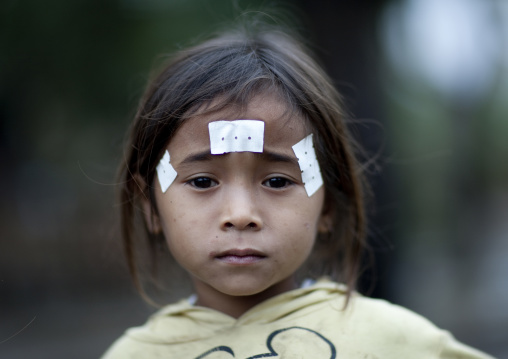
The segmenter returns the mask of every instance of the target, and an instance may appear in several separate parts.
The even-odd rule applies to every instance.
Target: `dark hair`
[[[233,106],[245,106],[253,96],[268,91],[275,92],[287,105],[288,111],[302,115],[314,136],[314,145],[323,176],[325,191],[325,208],[332,213],[333,222],[328,233],[319,233],[311,256],[306,266],[306,276],[328,275],[347,284],[350,292],[354,289],[362,260],[362,253],[365,248],[366,217],[364,211],[364,179],[359,162],[355,155],[356,145],[348,131],[341,98],[328,77],[300,42],[285,30],[263,28],[251,29],[243,28],[221,34],[201,44],[179,52],[150,83],[141,102],[132,126],[125,161],[121,167],[121,220],[124,245],[129,270],[138,289],[144,294],[139,276],[135,248],[138,240],[134,234],[134,221],[141,199],[149,199],[153,213],[158,214],[152,189],[156,167],[169,141],[185,120],[198,111],[214,111]],[[150,233],[145,222],[145,232],[149,250],[155,255],[163,239],[161,234]]]

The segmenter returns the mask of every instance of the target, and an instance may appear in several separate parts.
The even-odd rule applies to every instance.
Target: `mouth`
[[[211,254],[212,257],[222,262],[227,264],[238,265],[246,265],[258,263],[267,257],[266,254],[256,250],[247,248],[248,249],[233,249],[224,251],[216,254],[214,253]]]

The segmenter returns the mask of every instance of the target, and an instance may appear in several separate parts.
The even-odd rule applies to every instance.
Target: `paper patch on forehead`
[[[166,191],[175,179],[177,174],[173,167],[170,163],[170,156],[168,151],[166,150],[164,155],[160,161],[156,168],[159,182],[160,183],[162,192],[165,193]]]
[[[304,183],[305,189],[309,197],[313,195],[323,184],[320,168],[318,163],[313,144],[313,135],[310,134],[292,147],[295,154],[298,159],[298,163],[301,170],[302,182]]]
[[[215,155],[233,152],[249,152],[262,153],[264,140],[264,122],[259,120],[236,120],[234,121],[215,121],[208,124],[210,140],[210,146],[211,154]]]

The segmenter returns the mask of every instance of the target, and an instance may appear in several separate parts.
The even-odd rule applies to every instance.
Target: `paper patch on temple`
[[[161,186],[162,191],[164,194],[175,179],[177,174],[173,167],[170,163],[170,156],[168,151],[166,150],[164,155],[160,161],[156,168],[159,182]]]
[[[304,183],[305,189],[309,197],[313,195],[323,184],[322,178],[318,161],[315,152],[312,139],[314,135],[310,134],[292,147],[295,154],[298,159],[298,163],[301,170],[302,182]]]
[[[259,120],[236,120],[234,121],[215,121],[208,124],[210,140],[210,146],[211,154],[215,155],[233,152],[249,152],[262,153],[264,140],[264,122]]]

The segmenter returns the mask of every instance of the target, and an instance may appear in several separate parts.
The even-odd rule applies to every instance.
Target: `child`
[[[138,210],[142,214],[149,245],[154,253],[161,242],[166,243],[172,256],[190,275],[196,294],[160,310],[142,327],[129,329],[102,358],[259,358],[270,357],[293,358],[490,358],[484,354],[457,342],[453,337],[412,312],[381,300],[368,299],[353,291],[365,243],[364,186],[360,166],[354,154],[355,146],[347,130],[340,98],[329,79],[299,43],[282,31],[265,29],[241,30],[222,35],[179,53],[150,85],[142,101],[133,125],[122,180],[122,217],[124,242],[130,271],[137,286],[141,288],[135,257],[134,219]],[[297,272],[309,277],[341,278],[345,285],[323,278],[299,285]]]

